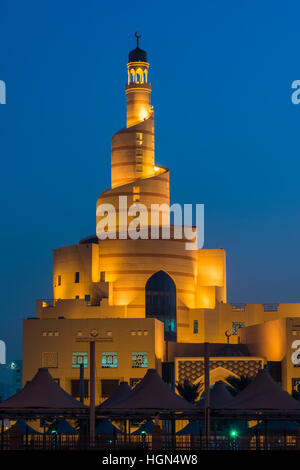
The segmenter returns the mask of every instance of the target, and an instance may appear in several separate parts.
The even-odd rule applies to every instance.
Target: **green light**
[[[142,430],[144,431],[141,431],[141,435],[146,435],[147,434],[146,431]]]
[[[238,434],[236,430],[231,430],[230,432],[230,436],[233,437],[237,437]]]
[[[57,431],[56,430],[52,430],[51,433],[52,434],[57,434]]]

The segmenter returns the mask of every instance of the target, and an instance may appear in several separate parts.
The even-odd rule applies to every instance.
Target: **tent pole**
[[[90,345],[90,445],[94,447],[95,439],[95,342],[91,340]]]
[[[205,411],[204,415],[205,421],[205,432],[206,448],[209,448],[210,430],[210,388],[209,365],[209,343],[205,341],[204,346],[204,378],[205,394],[204,399],[205,397]]]

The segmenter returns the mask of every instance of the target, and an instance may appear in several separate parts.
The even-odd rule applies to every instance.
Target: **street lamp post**
[[[92,447],[95,442],[95,346],[96,342],[111,342],[114,340],[110,337],[100,337],[98,330],[94,328],[89,332],[87,336],[82,336],[82,333],[77,335],[76,342],[90,343],[90,402],[89,425],[90,443]]]

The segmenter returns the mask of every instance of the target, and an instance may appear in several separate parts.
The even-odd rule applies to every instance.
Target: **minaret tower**
[[[127,127],[134,125],[148,118],[153,110],[151,106],[151,85],[148,81],[149,64],[147,61],[147,53],[143,50],[139,48],[139,40],[141,36],[135,33],[137,40],[137,47],[129,53],[129,61],[127,65],[128,71],[128,82],[126,86],[127,104]]]
[[[126,128],[118,132],[112,137],[111,156],[111,184],[112,188],[132,182],[138,179],[149,177],[155,175],[154,148],[154,113],[151,104],[151,85],[148,81],[149,64],[147,61],[147,53],[139,48],[139,40],[141,36],[135,33],[137,40],[137,47],[133,50],[129,52],[129,60],[127,65],[128,73],[128,83],[126,84],[127,114]]]
[[[129,58],[127,66],[128,80],[125,88],[127,103],[126,127],[114,134],[111,141],[111,188],[100,195],[97,201],[97,207],[104,203],[112,204],[119,214],[119,196],[127,196],[128,207],[135,203],[142,203],[150,212],[152,204],[165,204],[161,211],[168,212],[166,207],[169,203],[169,173],[168,169],[160,165],[155,164],[154,113],[151,103],[151,85],[149,81],[149,64],[147,60],[147,53],[139,47],[139,41],[141,36],[135,33],[137,44],[136,48],[129,52]],[[101,218],[97,215],[97,225]],[[128,222],[134,217],[128,216]]]

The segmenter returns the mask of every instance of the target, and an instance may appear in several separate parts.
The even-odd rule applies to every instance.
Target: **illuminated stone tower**
[[[139,37],[136,32],[137,47],[129,53],[129,60],[127,65],[128,75],[128,81],[125,88],[127,103],[127,111],[126,128],[119,131],[112,137],[111,146],[111,188],[100,195],[97,204],[110,203],[118,210],[120,195],[127,196],[128,205],[139,202],[144,204],[149,211],[152,204],[169,204],[169,169],[155,164],[154,110],[151,104],[151,85],[148,80],[149,76],[149,65],[146,52],[139,48]],[[97,224],[101,218],[97,217]],[[162,211],[159,218],[162,219]],[[129,217],[127,223],[131,222]]]

